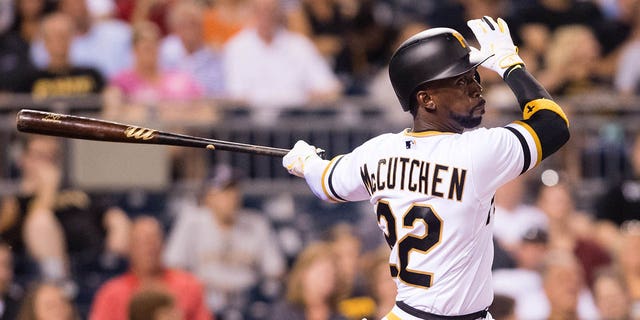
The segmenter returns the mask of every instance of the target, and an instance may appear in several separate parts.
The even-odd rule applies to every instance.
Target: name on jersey
[[[376,170],[370,171],[366,164],[360,167],[360,172],[362,180],[370,195],[376,192],[389,189],[398,190],[406,190],[432,196],[454,200],[461,201],[466,179],[467,170],[449,166],[403,157],[390,157],[392,158],[379,159]]]

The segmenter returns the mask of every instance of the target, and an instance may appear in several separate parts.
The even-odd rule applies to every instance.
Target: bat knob
[[[325,150],[320,148],[316,148],[315,153],[316,151],[316,153],[321,159],[325,159],[326,153],[326,151]]]

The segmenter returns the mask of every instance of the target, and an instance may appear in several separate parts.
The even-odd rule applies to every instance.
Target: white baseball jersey
[[[316,195],[323,199],[337,202],[369,200],[374,206],[379,225],[392,249],[389,261],[391,270],[398,287],[397,300],[417,309],[439,315],[459,315],[473,313],[487,308],[492,303],[491,268],[493,257],[492,229],[493,197],[497,188],[534,166],[542,159],[539,138],[527,123],[517,121],[505,127],[488,129],[482,128],[460,134],[437,132],[412,133],[407,130],[394,134],[384,134],[370,140],[348,154],[336,157],[329,162],[325,160],[310,161],[305,169],[305,178]]]

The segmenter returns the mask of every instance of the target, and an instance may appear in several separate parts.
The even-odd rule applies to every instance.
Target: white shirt
[[[164,70],[178,70],[190,74],[205,90],[205,95],[209,97],[219,97],[223,95],[224,89],[224,81],[222,67],[222,56],[206,46],[190,54],[186,50],[180,38],[174,35],[169,35],[163,39],[159,51],[160,64]]]
[[[264,109],[277,109],[284,106],[301,106],[307,103],[311,94],[332,91],[339,87],[338,81],[327,63],[318,52],[312,42],[303,36],[283,29],[277,31],[271,43],[265,43],[259,36],[256,30],[251,28],[244,30],[229,40],[224,50],[224,65],[226,85],[229,95],[233,98],[247,101],[250,105]]]
[[[495,206],[495,212],[494,235],[499,242],[503,245],[512,246],[520,242],[522,238],[528,230],[534,227],[538,227],[543,229],[547,229],[547,217],[541,210],[533,206],[525,205],[520,205],[511,211],[499,206]]]
[[[493,256],[492,230],[493,216],[493,198],[498,187],[515,178],[522,172],[533,168],[539,161],[539,140],[526,124],[517,121],[505,127],[473,130],[460,134],[432,132],[386,134],[373,138],[347,155],[335,157],[331,162],[317,159],[305,162],[305,178],[311,188],[320,198],[341,201],[369,200],[374,206],[380,226],[392,248],[390,261],[398,288],[397,299],[416,309],[444,316],[468,314],[486,309],[492,302],[491,271]]]
[[[528,320],[541,319],[547,319],[550,313],[550,305],[544,290],[542,276],[538,273],[533,271],[521,269],[500,269],[493,272],[493,286],[496,294],[501,294],[513,297],[516,303],[515,310],[518,319]],[[591,294],[588,289],[582,289],[578,296],[578,301],[577,310],[579,319],[598,319],[599,315]]]
[[[131,28],[125,23],[114,19],[99,21],[93,24],[87,33],[75,37],[71,45],[69,59],[74,66],[94,67],[99,70],[104,77],[108,79],[119,72],[131,67],[133,60],[131,39],[132,37]],[[38,38],[31,47],[31,57],[37,67],[43,68],[49,64],[49,55],[42,40]]]
[[[204,283],[207,296],[208,305],[211,309],[217,311],[221,310],[235,294],[251,288],[258,283],[260,279],[278,277],[284,272],[285,262],[277,241],[266,218],[256,213],[245,210],[237,213],[236,222],[231,230],[223,230],[214,219],[212,213],[205,208],[192,208],[180,212],[168,239],[164,256],[165,261],[168,266],[185,269],[195,274]]]

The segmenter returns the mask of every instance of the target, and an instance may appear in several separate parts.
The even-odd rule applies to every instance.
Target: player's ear
[[[435,111],[436,106],[430,95],[428,94],[426,90],[420,90],[416,95],[417,103],[418,107],[423,107],[427,109],[427,111]]]

